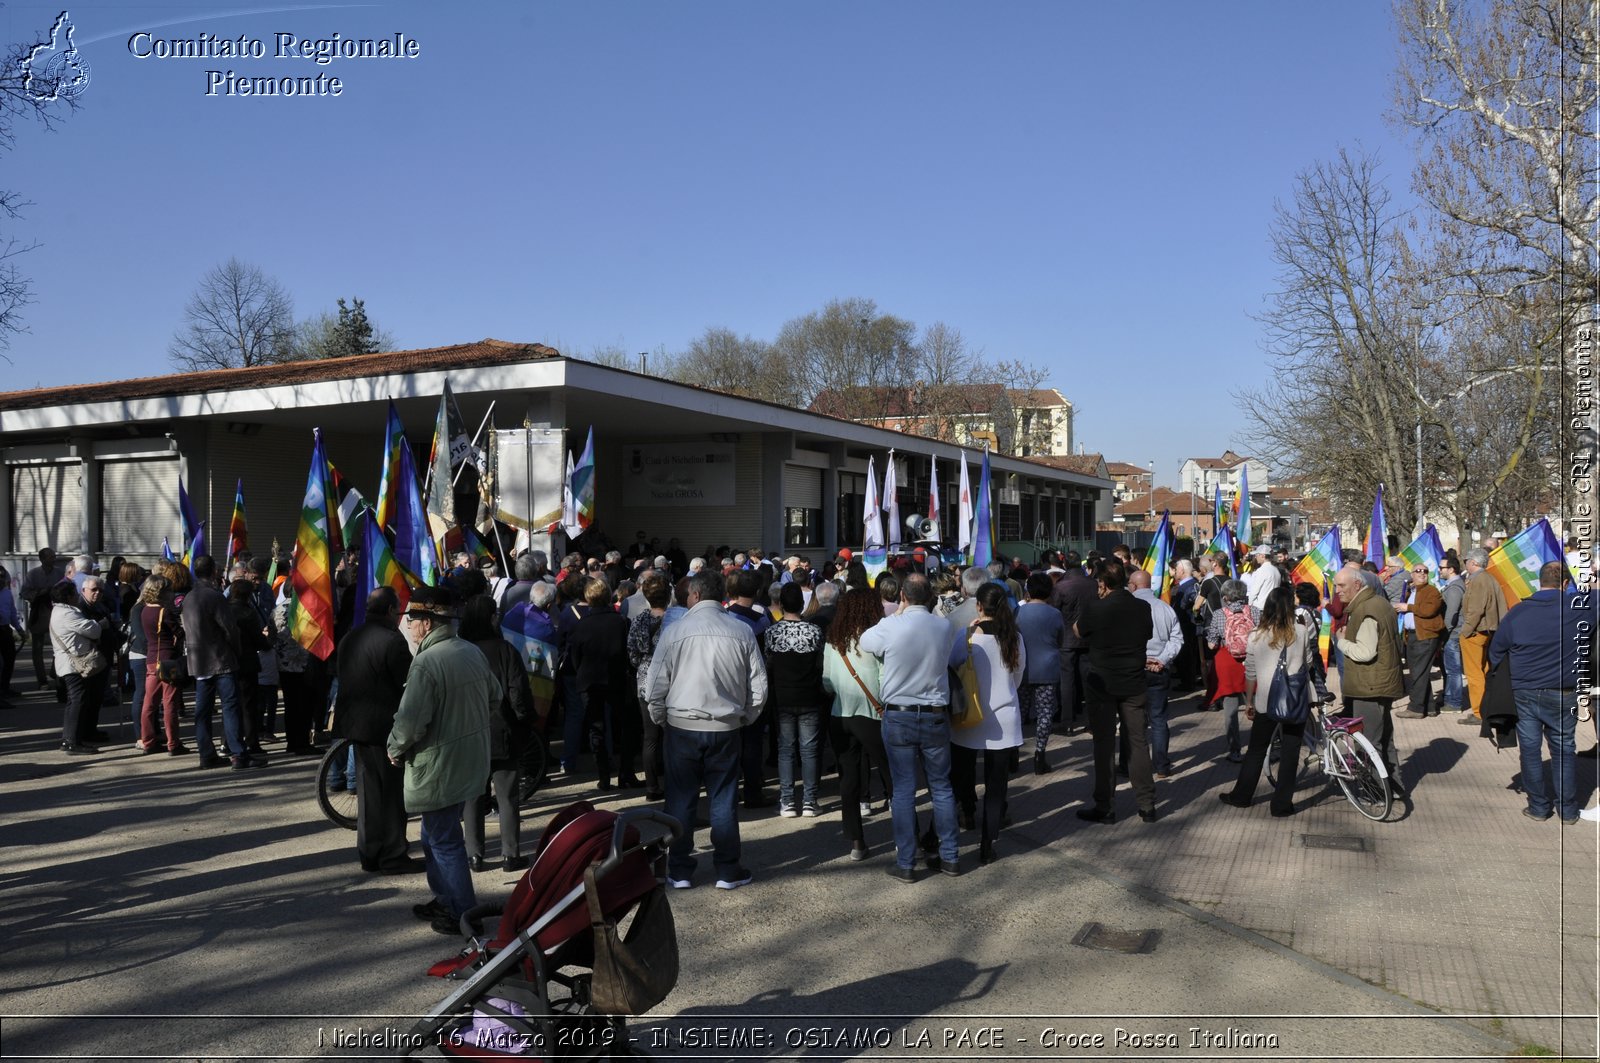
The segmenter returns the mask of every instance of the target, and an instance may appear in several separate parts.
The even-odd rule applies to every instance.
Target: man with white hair
[[[98,566],[95,557],[90,554],[79,554],[73,558],[69,572],[75,586],[81,595],[85,580],[90,576],[98,572]]]
[[[1174,568],[1174,582],[1170,595],[1172,608],[1176,615],[1183,641],[1182,648],[1172,670],[1172,681],[1180,689],[1186,690],[1194,688],[1198,684],[1201,673],[1198,634],[1195,624],[1194,610],[1199,591],[1199,582],[1195,576],[1193,563],[1187,557],[1176,561]]]
[[[960,577],[960,583],[963,596],[963,601],[947,615],[946,620],[957,633],[964,636],[971,623],[977,618],[977,609],[976,594],[986,583],[991,582],[990,570],[985,566],[974,565],[963,570]]]
[[[1466,587],[1462,602],[1458,637],[1468,702],[1457,722],[1466,725],[1480,725],[1488,670],[1486,656],[1489,644],[1507,610],[1504,595],[1497,581],[1486,572],[1490,551],[1478,546],[1465,554]]]
[[[689,560],[687,574],[678,580],[674,587],[674,601],[683,603],[686,599],[689,580],[706,569],[707,564],[706,559],[698,557]]]

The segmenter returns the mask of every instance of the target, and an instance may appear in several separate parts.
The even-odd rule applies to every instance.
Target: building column
[[[784,545],[784,481],[785,463],[793,456],[794,444],[793,434],[789,432],[770,432],[761,434],[761,474],[762,492],[760,500],[760,537],[758,545],[769,552],[768,556],[781,557]]]
[[[827,464],[823,471],[822,484],[822,500],[823,508],[821,534],[823,546],[831,556],[836,556],[840,545],[838,524],[839,490],[839,472],[845,461],[846,453],[843,443],[830,443],[823,448],[827,458]]]
[[[70,439],[72,450],[78,461],[78,472],[81,494],[80,518],[81,522],[79,551],[98,555],[100,544],[101,507],[100,470],[98,463],[94,460],[92,439],[86,436],[75,436]]]

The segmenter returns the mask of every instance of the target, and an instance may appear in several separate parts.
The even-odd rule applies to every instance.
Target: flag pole
[[[469,445],[471,448],[476,448],[485,428],[489,423],[495,407],[496,400],[492,400],[479,428],[475,433]],[[454,475],[452,481],[452,488],[457,483],[466,466],[464,461]]]

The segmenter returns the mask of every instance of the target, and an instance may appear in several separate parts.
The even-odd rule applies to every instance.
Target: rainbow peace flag
[[[354,621],[357,626],[364,622],[367,597],[376,589],[383,586],[391,587],[398,596],[401,611],[407,607],[411,591],[411,584],[395,558],[387,539],[378,525],[372,507],[365,507],[362,516],[362,584],[354,609]]]
[[[233,560],[248,549],[248,537],[242,488],[242,477],[236,483],[236,492],[232,514],[230,519],[228,543],[225,556],[225,567],[231,568]]]
[[[1493,576],[1502,589],[1508,605],[1521,601],[1539,589],[1539,570],[1543,565],[1552,561],[1564,561],[1564,553],[1546,518],[1541,518],[1537,523],[1526,529],[1491,553],[1486,571]],[[1567,579],[1571,580],[1571,572],[1566,572]]]
[[[392,400],[390,399],[385,434],[383,465],[380,481],[376,515],[381,529],[389,532],[398,514],[401,503],[401,489],[400,450],[405,441],[403,427]]]
[[[994,530],[993,509],[991,501],[991,472],[989,452],[986,445],[982,462],[977,494],[973,536],[973,565],[986,565],[994,558]]]
[[[1235,514],[1237,518],[1236,540],[1239,544],[1246,547],[1252,545],[1252,532],[1250,522],[1250,504],[1247,471],[1247,464],[1240,466],[1240,483],[1235,502]]]
[[[330,564],[327,464],[319,428],[314,430],[314,447],[296,540],[296,558],[292,573],[294,595],[288,618],[289,634],[311,654],[324,661],[333,653],[335,616],[332,569]]]
[[[1387,528],[1383,508],[1383,485],[1379,483],[1366,536],[1363,541],[1363,554],[1365,559],[1372,560],[1381,571],[1387,564]]]
[[[1439,564],[1444,557],[1445,552],[1435,526],[1430,522],[1418,537],[1400,551],[1400,556],[1406,563],[1408,569],[1418,564],[1424,564],[1433,575],[1433,579],[1437,581]]]
[[[202,555],[206,554],[208,549],[205,537],[205,522],[201,521],[198,526],[191,542],[189,551],[184,558],[184,564],[193,572],[195,558]]]
[[[173,552],[168,537],[163,535],[162,552],[163,559],[168,562],[173,562],[177,560],[176,556]]]
[[[1318,638],[1319,650],[1325,668],[1330,662],[1331,633],[1333,625],[1333,619],[1330,612],[1324,607],[1320,612],[1320,624]]]
[[[577,525],[586,532],[594,520],[596,487],[595,483],[596,465],[594,449],[594,435],[592,425],[587,432],[586,444],[571,473],[571,487],[574,511]]]
[[[1161,521],[1143,560],[1141,567],[1152,576],[1153,588],[1162,600],[1170,604],[1171,575],[1170,564],[1175,547],[1175,541],[1169,518],[1169,511],[1164,510]]]
[[[1342,543],[1338,526],[1331,527],[1318,542],[1295,567],[1292,573],[1293,584],[1308,583],[1318,588],[1325,600],[1329,594],[1328,585],[1332,573],[1342,566]]]
[[[428,586],[437,586],[441,576],[436,542],[432,535],[414,465],[409,443],[403,437],[399,443],[399,470],[394,491],[397,509],[392,527],[396,560],[415,579]]]
[[[1218,533],[1211,541],[1206,550],[1207,554],[1221,554],[1227,558],[1231,578],[1238,579],[1237,556],[1237,550],[1231,527],[1225,523]]]
[[[182,529],[181,543],[183,561],[187,564],[192,560],[192,544],[200,529],[200,521],[185,487],[182,477],[180,475],[178,487],[178,499]]]

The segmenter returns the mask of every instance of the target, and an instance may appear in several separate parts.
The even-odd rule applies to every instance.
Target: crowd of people
[[[267,744],[281,740],[288,755],[320,755],[324,735],[350,739],[349,785],[358,793],[357,859],[369,873],[425,873],[434,896],[415,913],[450,934],[476,903],[472,872],[487,870],[486,812],[497,805],[500,867],[526,868],[518,810],[523,754],[537,729],[559,750],[560,772],[604,795],[636,789],[686,826],[667,861],[671,887],[696,885],[694,826],[705,794],[715,886],[733,890],[753,881],[740,849],[740,808],[805,819],[825,814],[824,769],[836,770],[844,853],[857,862],[872,854],[869,820],[888,808],[892,878],[912,883],[920,870],[961,874],[961,832],[976,831],[978,865],[997,860],[1008,816],[1007,780],[1024,766],[1049,774],[1052,736],[1091,733],[1093,776],[1076,817],[1092,825],[1115,822],[1119,779],[1126,776],[1140,821],[1161,818],[1159,783],[1172,778],[1170,706],[1189,694],[1221,715],[1222,754],[1240,768],[1224,804],[1251,805],[1270,743],[1281,734],[1272,816],[1296,813],[1294,784],[1303,724],[1278,712],[1276,674],[1305,675],[1309,698],[1360,720],[1400,796],[1406,793],[1393,722],[1451,713],[1487,734],[1514,718],[1528,817],[1598,818],[1577,805],[1574,756],[1579,687],[1587,687],[1592,659],[1571,618],[1578,606],[1561,562],[1546,566],[1536,595],[1508,604],[1480,548],[1446,556],[1435,571],[1392,556],[1383,568],[1352,553],[1324,589],[1294,580],[1288,551],[1261,546],[1240,560],[1209,554],[1152,575],[1121,545],[1107,555],[1049,552],[1034,566],[996,561],[955,571],[921,549],[898,556],[876,577],[846,549],[815,570],[809,559],[710,548],[692,559],[641,534],[629,550],[550,561],[537,549],[519,554],[506,575],[494,559],[458,555],[438,587],[417,587],[404,608],[392,588],[379,588],[359,603],[359,555],[341,558],[335,654],[325,662],[306,652],[288,631],[293,590],[280,565],[263,558],[158,562],[151,573],[118,557],[104,575],[89,554],[61,562],[47,549],[16,588],[0,569],[0,693],[11,690],[18,636],[31,640],[36,677],[64,704],[60,751],[93,756],[109,741],[100,711],[128,697],[139,752],[194,757],[199,768],[264,768]],[[517,609],[554,633],[555,667],[531,675],[501,625]],[[193,749],[180,736],[184,691],[193,686]],[[407,815],[420,815],[423,861],[408,855]],[[932,815],[919,822],[916,795],[925,787]],[[1327,615],[1327,660],[1318,645]]]

